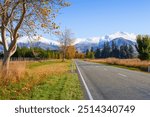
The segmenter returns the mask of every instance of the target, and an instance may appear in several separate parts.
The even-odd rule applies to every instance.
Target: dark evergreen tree
[[[148,35],[138,35],[137,38],[137,50],[139,53],[139,58],[142,60],[150,60],[150,36]]]
[[[128,45],[124,45],[125,57],[125,58],[129,58],[130,54]]]
[[[125,45],[121,45],[123,46],[120,46],[120,57],[121,59],[125,59],[126,57]]]
[[[89,52],[94,52],[94,48],[92,47],[91,46],[91,51]]]
[[[101,58],[106,58],[106,43],[105,42],[102,50],[101,53]]]
[[[86,51],[86,58],[90,58],[89,55],[90,53],[88,48]]]
[[[95,48],[91,47],[89,55],[89,58],[94,59],[95,58],[94,53],[95,55],[94,49]]]
[[[112,57],[119,58],[119,50],[115,42],[113,40],[112,42],[111,51],[111,55],[110,56]]]
[[[96,57],[94,58],[100,58],[101,57],[101,53],[99,48],[97,48],[94,56]]]
[[[109,56],[114,57],[115,57],[115,47],[116,45],[114,41],[112,41],[111,50],[111,55]]]
[[[101,55],[102,58],[106,58],[110,57],[110,52],[111,52],[110,48],[111,50],[109,43],[110,42],[106,42],[105,44],[104,42],[104,46],[102,50]]]
[[[129,58],[133,58],[134,56],[134,50],[132,46],[130,44],[129,47]]]

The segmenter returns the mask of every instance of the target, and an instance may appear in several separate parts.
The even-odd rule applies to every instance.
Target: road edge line
[[[90,100],[93,100],[93,98],[86,83],[84,79],[78,66],[76,62],[75,60],[75,63],[80,76],[85,88],[87,93]]]

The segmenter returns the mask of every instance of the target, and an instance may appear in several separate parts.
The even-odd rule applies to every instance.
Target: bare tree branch
[[[61,61],[64,61],[66,57],[66,53],[67,47],[71,45],[73,43],[74,39],[72,37],[73,32],[72,34],[71,31],[69,29],[65,29],[65,31],[60,33],[62,34],[59,35],[59,40],[58,40],[60,44],[60,48],[63,56],[63,60]]]
[[[14,31],[14,33],[13,38],[14,38],[12,43],[11,44],[9,48],[9,51],[12,51],[14,46],[15,46],[16,42],[17,42],[17,38],[18,38],[17,32],[21,26],[23,22],[26,12],[26,2],[25,1],[27,0],[23,0],[23,6],[22,4],[23,8],[22,16],[21,14],[20,20],[17,25]]]
[[[13,39],[13,33],[8,27],[4,25],[4,26],[9,33],[10,33],[10,38],[12,42]]]
[[[13,7],[9,16],[9,18],[11,18],[13,14],[14,11],[19,4],[20,2],[19,0]]]

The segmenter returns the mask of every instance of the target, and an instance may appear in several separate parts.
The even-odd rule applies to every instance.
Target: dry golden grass
[[[142,61],[139,59],[122,59],[112,58],[108,58],[106,59],[98,59],[88,60],[88,61],[100,63],[106,63],[114,65],[120,65],[130,67],[137,67],[135,68],[142,67],[146,67],[150,65],[150,61]]]
[[[28,75],[29,81],[33,81],[29,83],[27,83],[25,87],[29,89],[31,89],[33,86],[38,84],[45,80],[48,76],[53,76],[55,75],[60,76],[66,72],[68,71],[68,69],[66,65],[67,64],[61,63],[63,62],[59,62],[55,64],[43,65],[41,65],[41,66],[30,69],[26,69]],[[35,64],[37,63],[36,61]]]
[[[63,63],[59,63],[56,65],[51,64],[53,65],[46,65],[37,67],[29,71],[30,72],[32,73],[30,74],[34,74],[34,76],[42,77],[42,76],[46,77],[45,76],[53,74],[51,75],[55,74],[53,75],[57,74],[61,74],[67,71],[68,70],[64,68],[66,68],[66,65]]]
[[[7,81],[16,82],[17,82],[22,78],[23,78],[26,72],[26,62],[24,61],[14,61],[12,62],[11,60],[8,74],[5,79],[7,79]],[[1,74],[2,70],[0,73],[1,82],[4,78],[2,78],[2,72]],[[0,67],[1,69],[1,64]]]
[[[40,65],[36,67],[32,68],[27,67],[28,65],[35,64],[41,64],[45,61],[42,61],[41,63],[37,61],[12,61],[14,62],[10,62],[9,72],[6,79],[2,78],[2,73],[0,73],[1,82],[7,82],[16,83],[20,81],[21,80],[27,80],[32,82],[26,84],[26,87],[30,88],[36,84],[40,83],[43,80],[49,76],[54,75],[61,75],[69,70],[67,68],[66,66],[67,65],[59,61],[57,61],[58,63],[54,65],[52,64]],[[7,79],[7,81],[3,81],[5,80]]]
[[[17,82],[21,80],[19,79],[30,78],[34,76],[38,82],[38,79],[41,79],[46,77],[50,75],[54,75],[56,74],[58,75],[63,73],[67,71],[69,70],[67,69],[66,68],[66,64],[62,63],[63,62],[58,62],[58,64],[56,65],[51,64],[53,65],[45,64],[47,65],[41,65],[37,67],[31,69],[27,67],[28,65],[33,64],[37,64],[40,62],[34,61],[11,61],[10,63],[9,72],[6,79],[12,82]],[[0,70],[0,76],[2,82],[2,74]],[[1,67],[1,61],[0,63],[0,69]]]

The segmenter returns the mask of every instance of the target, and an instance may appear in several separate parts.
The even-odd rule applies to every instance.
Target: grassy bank
[[[7,82],[1,78],[0,87],[0,99],[35,99],[40,100],[38,99],[51,100],[74,100],[83,99],[83,95],[78,78],[77,74],[71,72],[71,61],[61,62],[61,60],[52,60],[54,61],[50,61],[36,62],[35,61],[29,62],[12,62],[11,65],[10,70],[9,79]]]
[[[147,71],[148,71],[148,66],[150,66],[150,61],[142,61],[138,59],[122,59],[112,58],[109,58],[105,59],[86,59],[86,61],[88,61],[98,63],[102,63],[108,65],[112,65],[118,67],[124,68],[132,70]]]

